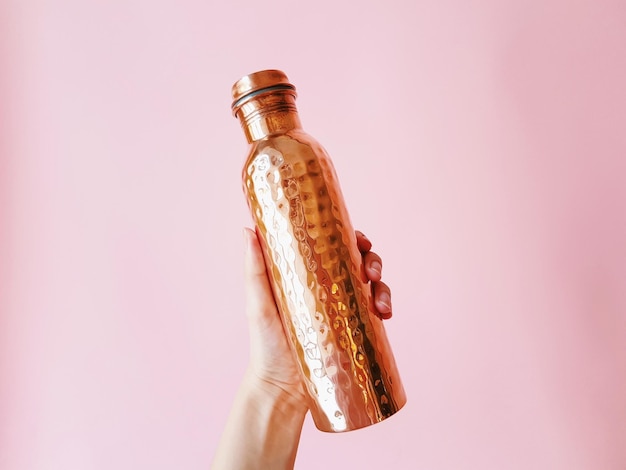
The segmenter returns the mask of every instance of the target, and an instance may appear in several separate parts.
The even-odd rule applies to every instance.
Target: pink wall
[[[323,451],[329,468],[450,469],[624,469],[626,464],[626,10],[624,1],[512,1],[272,2],[11,0],[0,5],[0,124],[0,310],[0,469],[5,470],[207,469],[247,358],[243,309],[241,225],[250,223],[239,183],[246,145],[238,124],[230,115],[229,86],[242,75],[268,66],[284,69],[300,90],[299,108],[305,128],[322,142],[334,158],[355,225],[367,233],[386,262],[384,276],[393,289],[395,316],[387,325],[409,398],[406,408],[388,422],[347,435],[323,435],[307,420],[296,468],[314,469]]]

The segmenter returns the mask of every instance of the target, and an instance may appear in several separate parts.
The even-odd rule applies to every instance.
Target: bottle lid
[[[265,92],[285,89],[292,90],[295,96],[295,87],[290,83],[288,78],[285,73],[279,70],[263,70],[245,76],[235,83],[232,88],[233,103],[232,104],[233,114],[236,114],[237,110],[241,104],[251,98]]]

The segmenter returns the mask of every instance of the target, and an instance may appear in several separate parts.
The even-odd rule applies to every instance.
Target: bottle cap
[[[279,70],[263,70],[245,76],[235,83],[232,88],[233,103],[232,104],[233,114],[236,114],[237,110],[240,106],[244,102],[253,97],[266,92],[284,89],[292,90],[295,96],[295,87],[290,83],[288,78],[285,73]]]

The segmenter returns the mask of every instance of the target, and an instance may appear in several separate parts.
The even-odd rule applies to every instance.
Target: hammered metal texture
[[[244,190],[261,237],[264,253],[276,300],[294,353],[300,366],[305,386],[309,394],[311,411],[316,425],[321,431],[338,432],[356,429],[379,422],[392,415],[405,404],[406,398],[381,320],[373,312],[370,284],[363,282],[361,255],[357,247],[355,234],[347,213],[332,163],[320,145],[298,128],[287,133],[255,142],[243,172]]]

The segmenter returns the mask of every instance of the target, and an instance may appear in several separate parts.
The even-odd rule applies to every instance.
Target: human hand
[[[297,365],[289,348],[288,340],[281,321],[268,278],[261,248],[256,233],[247,227],[244,231],[245,249],[245,266],[244,270],[246,305],[246,312],[249,324],[250,344],[250,365],[247,373],[249,379],[264,388],[272,389],[293,401],[294,406],[306,407],[307,400]],[[389,319],[392,314],[390,288],[381,280],[382,262],[381,257],[371,250],[372,244],[362,232],[356,231],[357,245],[362,255],[365,280],[371,282],[375,309],[381,319]]]

